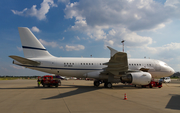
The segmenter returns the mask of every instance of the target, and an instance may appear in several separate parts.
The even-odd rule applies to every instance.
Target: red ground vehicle
[[[153,80],[149,83],[151,84],[141,86],[144,87],[149,86],[150,88],[155,87],[161,88],[162,87],[162,83],[160,82],[158,82]]]
[[[40,84],[38,84],[38,88],[40,85],[41,84],[42,84],[44,88],[45,87],[47,86],[48,87],[53,86],[57,87],[61,85],[61,81],[57,78],[54,76],[54,77],[51,75],[46,75],[42,77],[38,77],[38,79],[37,83],[39,80]]]

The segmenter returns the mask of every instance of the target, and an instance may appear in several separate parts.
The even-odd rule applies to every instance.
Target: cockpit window
[[[164,62],[161,61],[159,62],[161,66],[169,66]]]

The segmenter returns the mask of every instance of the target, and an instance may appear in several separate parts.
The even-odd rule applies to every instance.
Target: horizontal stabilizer
[[[25,64],[36,65],[40,65],[40,63],[36,61],[30,60],[29,59],[17,56],[12,56],[14,55],[8,57],[10,57],[11,58],[21,63],[21,64]]]

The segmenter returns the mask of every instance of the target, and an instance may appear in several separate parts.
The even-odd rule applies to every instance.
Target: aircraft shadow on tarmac
[[[103,86],[97,87],[92,86],[88,86],[74,85],[61,85],[64,86],[69,86],[67,87],[63,87],[59,86],[58,88],[78,88],[83,89],[81,88],[86,88],[86,89],[91,91],[91,89],[95,89],[93,90],[100,89],[104,89],[102,88],[107,89],[143,89],[141,87],[137,87],[137,88],[131,85],[116,85],[111,88],[104,88]],[[50,89],[54,89],[57,87],[45,87],[45,88],[41,86],[40,87],[36,86],[27,86],[25,87],[7,87],[1,88],[0,86],[0,89],[47,89],[52,88]]]
[[[165,108],[171,109],[180,110],[180,95],[177,95],[169,94],[172,95],[171,99],[170,100],[166,106]]]
[[[71,85],[63,85],[65,86],[69,86],[67,87],[58,87],[59,89],[64,88],[78,88],[75,90],[64,93],[61,93],[55,96],[50,97],[46,98],[41,99],[43,100],[50,99],[55,99],[62,98],[70,96],[84,93],[97,90],[102,89],[107,89],[109,88],[99,87],[89,86],[85,86]],[[143,89],[141,88],[136,88],[130,85],[119,85],[117,86],[113,86],[113,88],[109,89],[109,90],[113,89],[111,90],[118,89],[124,89],[122,90],[127,89]]]
[[[70,96],[79,94],[87,92],[94,91],[99,89],[103,89],[101,87],[87,86],[83,86],[69,85],[64,85],[66,86],[70,86],[68,87],[59,87],[60,89],[63,88],[78,88],[75,90],[64,93],[61,93],[55,96],[53,96],[48,98],[44,98],[41,100],[51,99],[55,99],[62,98]]]

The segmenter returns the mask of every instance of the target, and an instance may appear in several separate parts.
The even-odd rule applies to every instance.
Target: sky
[[[122,45],[121,41],[125,39],[124,46],[125,52],[127,52],[129,58],[147,58],[160,60],[165,62],[177,72],[180,71],[180,0],[15,0],[1,0],[0,3],[0,56],[0,75],[3,76],[5,75],[18,76],[45,75],[45,73],[25,68],[12,64],[12,59],[7,56],[11,55],[24,56],[18,31],[18,27],[28,27],[45,47],[52,55],[59,57],[89,57],[106,58],[110,58],[110,51],[106,48],[109,46],[119,51],[122,51]]]

